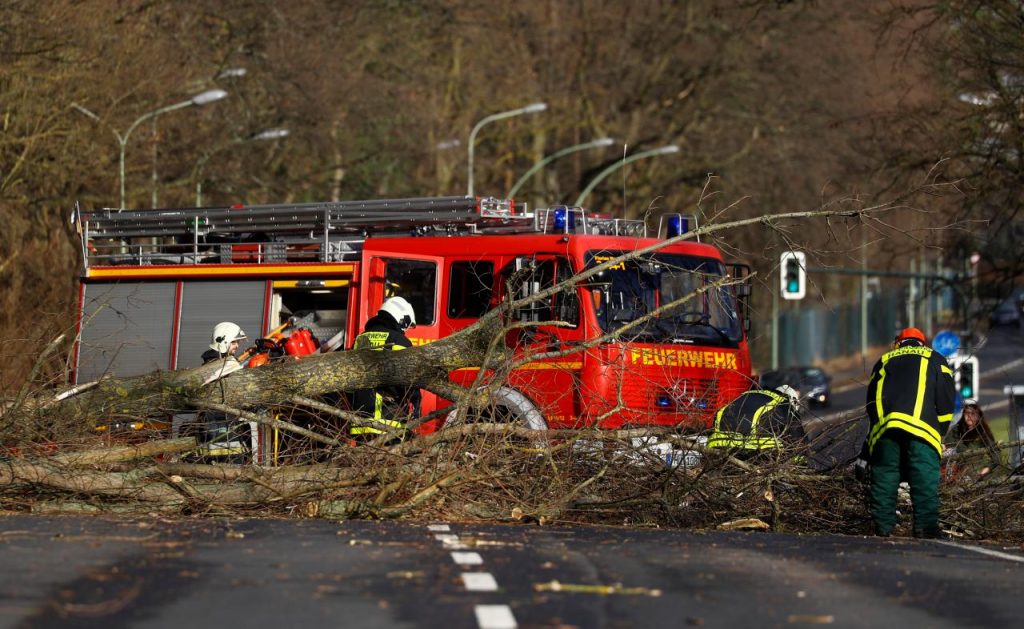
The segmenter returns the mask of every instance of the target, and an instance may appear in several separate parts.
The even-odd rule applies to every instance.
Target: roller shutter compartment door
[[[78,352],[77,382],[82,383],[93,381],[108,373],[118,377],[128,377],[168,368],[173,328],[175,288],[175,282],[85,284],[81,337]]]
[[[240,352],[262,335],[264,324],[263,320],[266,290],[266,281],[189,281],[183,283],[181,312],[176,365],[179,369],[202,365],[201,354],[209,348],[213,326],[220,322],[227,321],[235,323],[247,334],[248,340],[242,343]]]

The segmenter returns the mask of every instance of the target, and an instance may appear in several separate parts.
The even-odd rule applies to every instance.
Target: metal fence
[[[861,303],[848,300],[842,303],[831,303],[824,300],[811,298],[796,302],[782,303],[778,315],[778,366],[817,365],[838,359],[860,355],[862,347],[876,348],[890,344],[896,333],[911,322],[931,336],[937,328],[949,325],[945,320],[954,305],[950,296],[940,293],[911,301],[915,318],[909,318],[908,295],[905,285],[894,282],[874,286],[867,301],[867,341],[861,343]],[[771,368],[772,323],[770,316],[759,318],[752,332],[751,349],[755,367],[763,371]]]

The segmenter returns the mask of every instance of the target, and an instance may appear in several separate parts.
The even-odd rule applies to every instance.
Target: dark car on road
[[[822,368],[807,366],[801,367],[792,367],[765,372],[760,377],[759,383],[762,388],[773,389],[784,384],[792,387],[798,391],[800,398],[811,405],[824,407],[831,406],[831,378]]]
[[[1022,310],[1024,310],[1024,288],[1015,288],[1010,295],[998,304],[989,315],[990,327],[1007,326],[1021,326],[1021,320]]]

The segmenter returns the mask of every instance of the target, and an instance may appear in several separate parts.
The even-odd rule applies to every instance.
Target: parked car
[[[1021,322],[1021,315],[1024,308],[1024,288],[1015,288],[1011,294],[994,308],[990,314],[990,323],[991,327],[1019,325]]]
[[[789,385],[798,391],[801,399],[814,406],[827,407],[831,405],[831,378],[822,368],[807,366],[799,366],[765,372],[760,376],[759,383],[762,388],[774,389],[783,384]]]

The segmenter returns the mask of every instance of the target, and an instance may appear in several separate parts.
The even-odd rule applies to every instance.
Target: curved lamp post
[[[628,164],[641,159],[662,155],[680,152],[680,148],[676,145],[667,145],[659,148],[641,152],[628,157],[611,165],[596,176],[586,187],[580,194],[575,201],[574,206],[581,207],[584,200],[596,186],[610,174]]]
[[[535,164],[517,181],[508,194],[508,198],[513,198],[518,190],[536,173],[548,164],[566,155],[591,148],[606,147],[614,143],[614,139],[605,137],[585,143],[583,143],[564,148],[542,159]]]
[[[247,68],[243,67],[231,67],[223,70],[217,75],[216,79],[239,78],[245,77],[247,74]]]
[[[255,134],[246,138],[238,138],[221,145],[202,155],[196,163],[194,168],[196,184],[196,199],[195,204],[197,208],[202,206],[202,173],[208,160],[216,153],[228,147],[249,142],[279,139],[287,137],[290,133],[289,129],[285,128],[270,128]]]
[[[474,151],[475,138],[480,129],[488,123],[520,115],[542,112],[546,110],[548,106],[543,102],[537,102],[517,109],[501,112],[487,116],[479,121],[472,129],[468,141],[468,176],[467,195],[472,197],[474,188],[473,183],[474,178],[473,173]]]
[[[222,99],[227,96],[227,91],[220,89],[212,89],[200,93],[187,100],[157,109],[141,116],[134,121],[123,134],[107,124],[95,113],[76,103],[72,103],[71,107],[90,118],[107,126],[114,134],[118,141],[120,147],[119,168],[120,192],[120,209],[125,209],[125,152],[127,142],[132,132],[144,121],[168,112],[196,105],[205,105]]]

